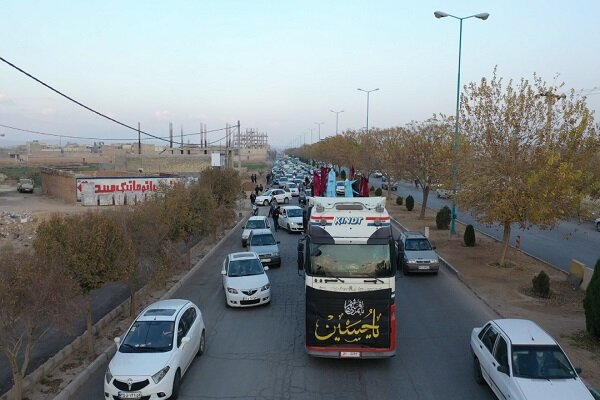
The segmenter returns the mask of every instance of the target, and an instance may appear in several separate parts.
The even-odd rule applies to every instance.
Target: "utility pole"
[[[184,146],[183,133],[183,127],[181,124],[180,130],[181,128],[180,135],[181,139],[181,143],[180,147],[183,147]]]
[[[238,146],[238,170],[240,174],[240,178],[241,176],[241,131],[240,122],[238,119],[237,126]]]
[[[314,123],[318,125],[318,138],[320,142],[321,139],[320,130],[320,126],[325,123],[321,122],[316,122]]]
[[[336,129],[335,134],[338,135],[338,128],[339,114],[344,112],[344,110],[338,111],[331,110],[329,111],[336,114]]]
[[[141,145],[140,122],[138,122],[138,154],[141,155]]]
[[[169,123],[170,144],[170,148],[173,148],[173,135],[172,122]]]

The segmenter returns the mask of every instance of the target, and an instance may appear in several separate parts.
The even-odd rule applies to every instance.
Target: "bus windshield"
[[[388,277],[392,276],[392,268],[390,258],[390,248],[389,244],[378,244],[374,245],[368,244],[337,244],[333,245],[327,244],[311,244],[310,263],[306,271],[309,275],[326,277],[331,276],[341,278],[347,277],[349,278]]]

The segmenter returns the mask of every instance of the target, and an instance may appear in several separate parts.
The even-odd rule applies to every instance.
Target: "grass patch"
[[[267,169],[267,164],[265,163],[246,163],[242,162],[242,167],[246,168],[249,170],[262,170]]]
[[[580,330],[570,335],[563,336],[570,340],[571,344],[575,347],[589,351],[593,353],[594,357],[600,357],[600,338],[594,337],[588,331]]]
[[[41,186],[41,176],[39,167],[19,166],[13,167],[0,167],[0,173],[6,175],[8,180],[17,180],[21,178],[33,178],[36,186]]]

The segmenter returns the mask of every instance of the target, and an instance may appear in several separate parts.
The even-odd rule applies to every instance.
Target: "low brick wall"
[[[43,168],[41,172],[42,182],[42,193],[58,198],[59,198],[68,203],[76,203],[76,195],[75,176],[73,173],[49,168]]]

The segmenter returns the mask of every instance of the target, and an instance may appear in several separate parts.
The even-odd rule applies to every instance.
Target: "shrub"
[[[583,302],[586,322],[586,328],[589,333],[598,338],[600,338],[600,259],[598,259],[592,277],[588,286],[586,292]]]
[[[382,194],[382,190],[381,188],[377,188],[375,191],[375,195],[377,196],[381,196]]]
[[[475,231],[473,225],[469,224],[466,228],[465,230],[464,237],[464,242],[467,247],[474,247],[476,242]]]
[[[374,186],[371,186],[370,188],[370,192],[373,192],[375,190]]]
[[[340,179],[345,181],[346,179],[346,171],[344,170],[342,170],[340,174]]]
[[[451,220],[451,211],[449,207],[445,206],[441,209],[440,209],[436,215],[436,225],[438,229],[445,230],[449,229],[450,224]]]
[[[545,298],[549,297],[550,293],[550,279],[548,275],[542,270],[542,271],[532,279],[533,288],[533,292],[537,295]]]
[[[401,205],[403,204],[403,200],[404,200],[402,196],[397,196],[396,199],[396,203],[397,205]]]
[[[410,194],[406,199],[406,205],[405,203],[406,208],[408,211],[412,211],[414,207],[414,199]]]

